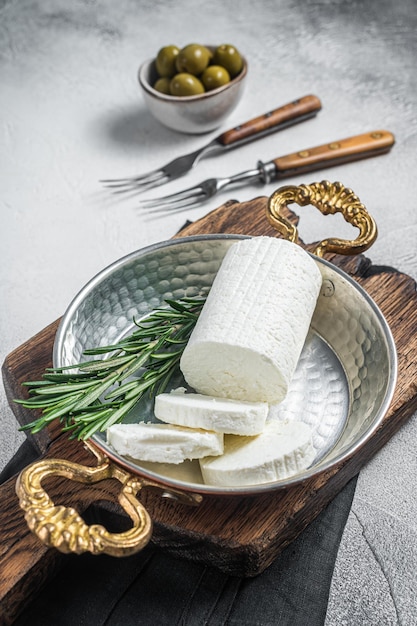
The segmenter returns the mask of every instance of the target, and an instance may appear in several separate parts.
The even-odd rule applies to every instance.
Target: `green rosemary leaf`
[[[81,440],[85,440],[89,438],[97,432],[102,431],[106,429],[106,424],[109,416],[101,418],[94,423],[76,427],[70,437],[72,439],[76,438]]]
[[[106,430],[109,426],[122,420],[133,407],[144,395],[164,391],[173,375],[178,370],[179,360],[204,304],[204,298],[184,298],[180,300],[167,300],[166,305],[154,310],[146,318],[139,321],[133,320],[136,330],[116,344],[86,349],[83,356],[103,357],[58,368],[47,368],[41,380],[22,383],[29,389],[29,398],[14,401],[29,409],[42,411],[40,417],[20,428],[36,433],[56,419],[60,420],[62,430],[69,433],[72,438],[87,439],[97,432]]]
[[[183,350],[182,349],[177,351],[167,352],[161,353],[163,352],[154,353],[151,358],[161,361],[165,360],[169,360],[171,361],[175,356],[179,356],[182,354]]]
[[[112,400],[116,400],[126,396],[126,394],[132,390],[137,390],[138,386],[137,379],[129,382],[126,382],[107,393],[105,397],[105,401]]]
[[[39,408],[43,408],[47,409],[50,406],[57,406],[57,398],[54,396],[50,397],[40,396],[34,396],[27,399],[19,399],[13,400],[18,404],[22,405],[26,408],[35,410]]]
[[[75,363],[70,365],[59,367],[61,368],[46,368],[45,371],[46,376],[50,373],[52,374],[57,373],[71,372],[71,370],[79,369],[82,364],[85,364],[83,363]]]
[[[47,386],[51,384],[51,382],[55,382],[46,378],[47,375],[45,373],[45,380],[35,381],[27,381],[22,383],[22,386],[24,386],[30,389],[32,387],[36,389],[43,386]],[[65,375],[65,379],[68,379],[68,375]],[[58,381],[56,382],[60,382],[64,377]]]
[[[41,430],[51,422],[59,418],[71,413],[72,410],[77,401],[80,396],[76,396],[75,398],[70,398],[65,402],[57,402],[54,407],[49,407],[44,410],[42,416],[37,420],[29,424],[22,426],[20,430],[29,430],[33,433],[39,432]]]
[[[116,383],[119,374],[115,373],[105,379],[98,384],[90,391],[86,394],[76,403],[72,409],[74,411],[82,409],[89,406],[101,396],[109,387]]]
[[[138,400],[143,397],[143,396],[149,392],[149,388],[145,389],[136,387],[133,387],[129,390],[124,390],[123,399],[125,401],[135,398]]]
[[[166,371],[164,376],[160,378],[161,379],[157,382],[156,382],[152,390],[155,395],[156,395],[163,392],[167,387],[174,373],[176,368],[176,364],[174,364]]]
[[[137,342],[139,341],[133,342],[125,342],[120,346],[127,355],[134,354],[146,349],[149,345],[149,343],[153,340],[151,339],[152,340]]]
[[[99,410],[91,413],[91,410],[85,411],[73,416],[73,420],[69,427],[66,428],[66,430],[85,424],[96,422],[103,418],[107,418],[114,413],[114,408],[112,404],[111,404]]]
[[[170,336],[166,337],[166,343],[169,345],[178,345],[186,343],[187,339],[188,338],[182,338],[181,333],[177,332],[174,336]]]
[[[43,375],[44,380],[34,384],[37,385],[35,386],[44,384],[46,385],[52,383],[65,383],[77,380],[81,381],[89,378],[92,376],[87,372],[77,372],[77,374],[71,373],[60,373],[56,369],[56,373],[52,373],[45,372],[44,377]],[[30,387],[32,383],[28,383],[27,386]]]
[[[149,359],[151,354],[151,346],[150,349],[131,362],[129,366],[119,376],[119,381],[122,381],[132,375],[145,365]]]
[[[149,377],[141,376],[143,377],[137,379],[137,387],[136,385],[137,396],[138,400],[151,388],[154,383],[155,379],[154,377]]]
[[[134,406],[137,402],[137,398],[133,398],[133,399],[124,403],[120,408],[113,412],[110,418],[106,422],[100,429],[102,431],[106,429],[110,426],[120,421]]]
[[[40,418],[40,419],[36,420],[21,427],[20,430],[30,430],[32,434],[35,434],[39,432],[45,427],[46,427],[48,423],[47,421]]]
[[[197,309],[198,314],[199,313],[205,301],[205,298],[189,298],[185,297],[180,300],[166,299],[165,302],[173,309],[181,313],[186,313],[190,312],[195,313],[194,309]]]
[[[176,311],[183,312],[187,310],[183,303],[182,303],[179,301],[174,300],[170,299],[167,299],[166,301],[172,309]]]
[[[105,370],[113,369],[121,366],[129,362],[131,358],[130,354],[118,357],[113,357],[107,360],[95,360],[80,364],[80,369],[84,372],[90,374],[95,372],[99,372]]]
[[[46,386],[42,385],[32,391],[38,395],[50,395],[71,394],[77,391],[85,390],[96,384],[96,381],[92,380],[86,380],[88,381],[76,382],[70,381],[69,383],[63,384],[50,384]]]

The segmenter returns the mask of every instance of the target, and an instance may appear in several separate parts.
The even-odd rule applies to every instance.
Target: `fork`
[[[275,180],[308,172],[324,167],[328,167],[386,153],[396,143],[393,134],[385,130],[379,130],[339,140],[279,157],[266,163],[259,161],[256,168],[223,178],[214,178],[208,179],[192,187],[179,192],[158,198],[151,198],[140,201],[142,207],[158,212],[162,210],[177,211],[193,208],[200,205],[230,185],[242,184],[252,181],[258,181],[265,184]]]
[[[226,151],[285,128],[302,121],[309,119],[317,114],[321,108],[321,103],[318,97],[310,94],[253,119],[222,133],[204,146],[193,152],[176,158],[162,167],[139,176],[117,179],[106,179],[99,182],[119,193],[131,191],[143,191],[164,184],[185,174],[193,168],[201,158],[211,153]]]

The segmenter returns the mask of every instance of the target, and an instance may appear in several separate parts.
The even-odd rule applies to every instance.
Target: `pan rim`
[[[112,450],[108,444],[95,434],[88,441],[118,465],[129,472],[158,483],[169,492],[169,488],[203,495],[222,496],[244,496],[259,495],[299,485],[343,463],[356,454],[371,437],[383,420],[390,405],[396,386],[398,365],[396,348],[391,330],[379,306],[361,285],[347,273],[326,259],[320,258],[309,252],[316,262],[323,264],[338,274],[362,296],[367,306],[371,308],[380,326],[382,335],[386,342],[389,370],[384,396],[371,425],[360,437],[339,454],[327,460],[327,456],[317,464],[292,477],[270,483],[238,487],[219,487],[187,482],[167,477],[139,466]],[[232,234],[202,234],[171,239],[158,242],[132,252],[118,259],[100,271],[83,286],[70,303],[59,324],[55,338],[53,349],[53,367],[59,367],[66,331],[74,312],[87,295],[103,280],[116,270],[136,259],[163,248],[181,245],[195,241],[214,240],[238,240],[252,238],[248,235]]]

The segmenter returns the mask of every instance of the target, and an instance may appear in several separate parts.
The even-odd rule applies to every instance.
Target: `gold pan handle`
[[[377,228],[374,220],[354,192],[339,182],[321,181],[323,182],[296,186],[289,185],[280,188],[270,197],[267,207],[267,216],[269,221],[285,239],[298,244],[298,229],[282,215],[282,209],[291,203],[296,203],[300,206],[312,205],[317,208],[325,215],[340,212],[346,221],[359,229],[359,236],[354,240],[345,240],[337,238],[329,238],[322,241],[314,248],[313,253],[320,257],[329,252],[345,255],[353,255],[361,253],[368,249],[377,238]]]
[[[152,529],[152,522],[146,510],[136,497],[143,485],[141,481],[111,463],[105,456],[98,459],[100,463],[95,468],[60,459],[45,459],[31,464],[19,475],[16,485],[16,492],[19,497],[21,507],[25,512],[25,518],[29,527],[43,543],[64,553],[75,553],[90,552],[94,554],[104,553],[118,557],[131,555],[142,549],[150,540]],[[91,484],[109,478],[115,478],[123,484],[118,499],[123,509],[130,517],[133,523],[133,527],[122,533],[109,533],[104,526],[97,524],[88,526],[73,507],[56,506],[42,486],[42,481],[49,476],[60,476],[82,483]]]

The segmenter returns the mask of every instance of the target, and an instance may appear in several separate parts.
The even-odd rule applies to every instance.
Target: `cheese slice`
[[[198,459],[204,456],[223,454],[223,434],[200,430],[196,430],[165,424],[157,424],[141,422],[132,424],[115,424],[107,429],[107,440],[118,454],[128,456],[134,459],[153,462],[178,464],[188,459]]]
[[[282,480],[295,475],[309,466],[313,461],[316,454],[312,443],[311,430],[309,426],[302,422],[295,422],[272,420],[268,421],[262,434],[252,437],[241,437],[233,435],[226,435],[224,442],[224,454],[217,457],[206,457],[199,461],[204,482],[214,486],[233,487],[259,484]]]
[[[154,413],[156,417],[164,422],[192,428],[200,428],[212,431],[242,435],[253,435],[261,433],[264,428],[269,408],[268,403],[257,403],[238,401],[199,394],[184,393],[176,389],[174,392],[160,394],[155,397]]]
[[[283,400],[299,359],[310,325],[322,281],[320,270],[312,257],[299,246],[287,241],[270,237],[255,237],[237,242],[230,247],[217,274],[198,320],[180,360],[180,367],[187,383],[198,393],[244,401],[277,403]]]

